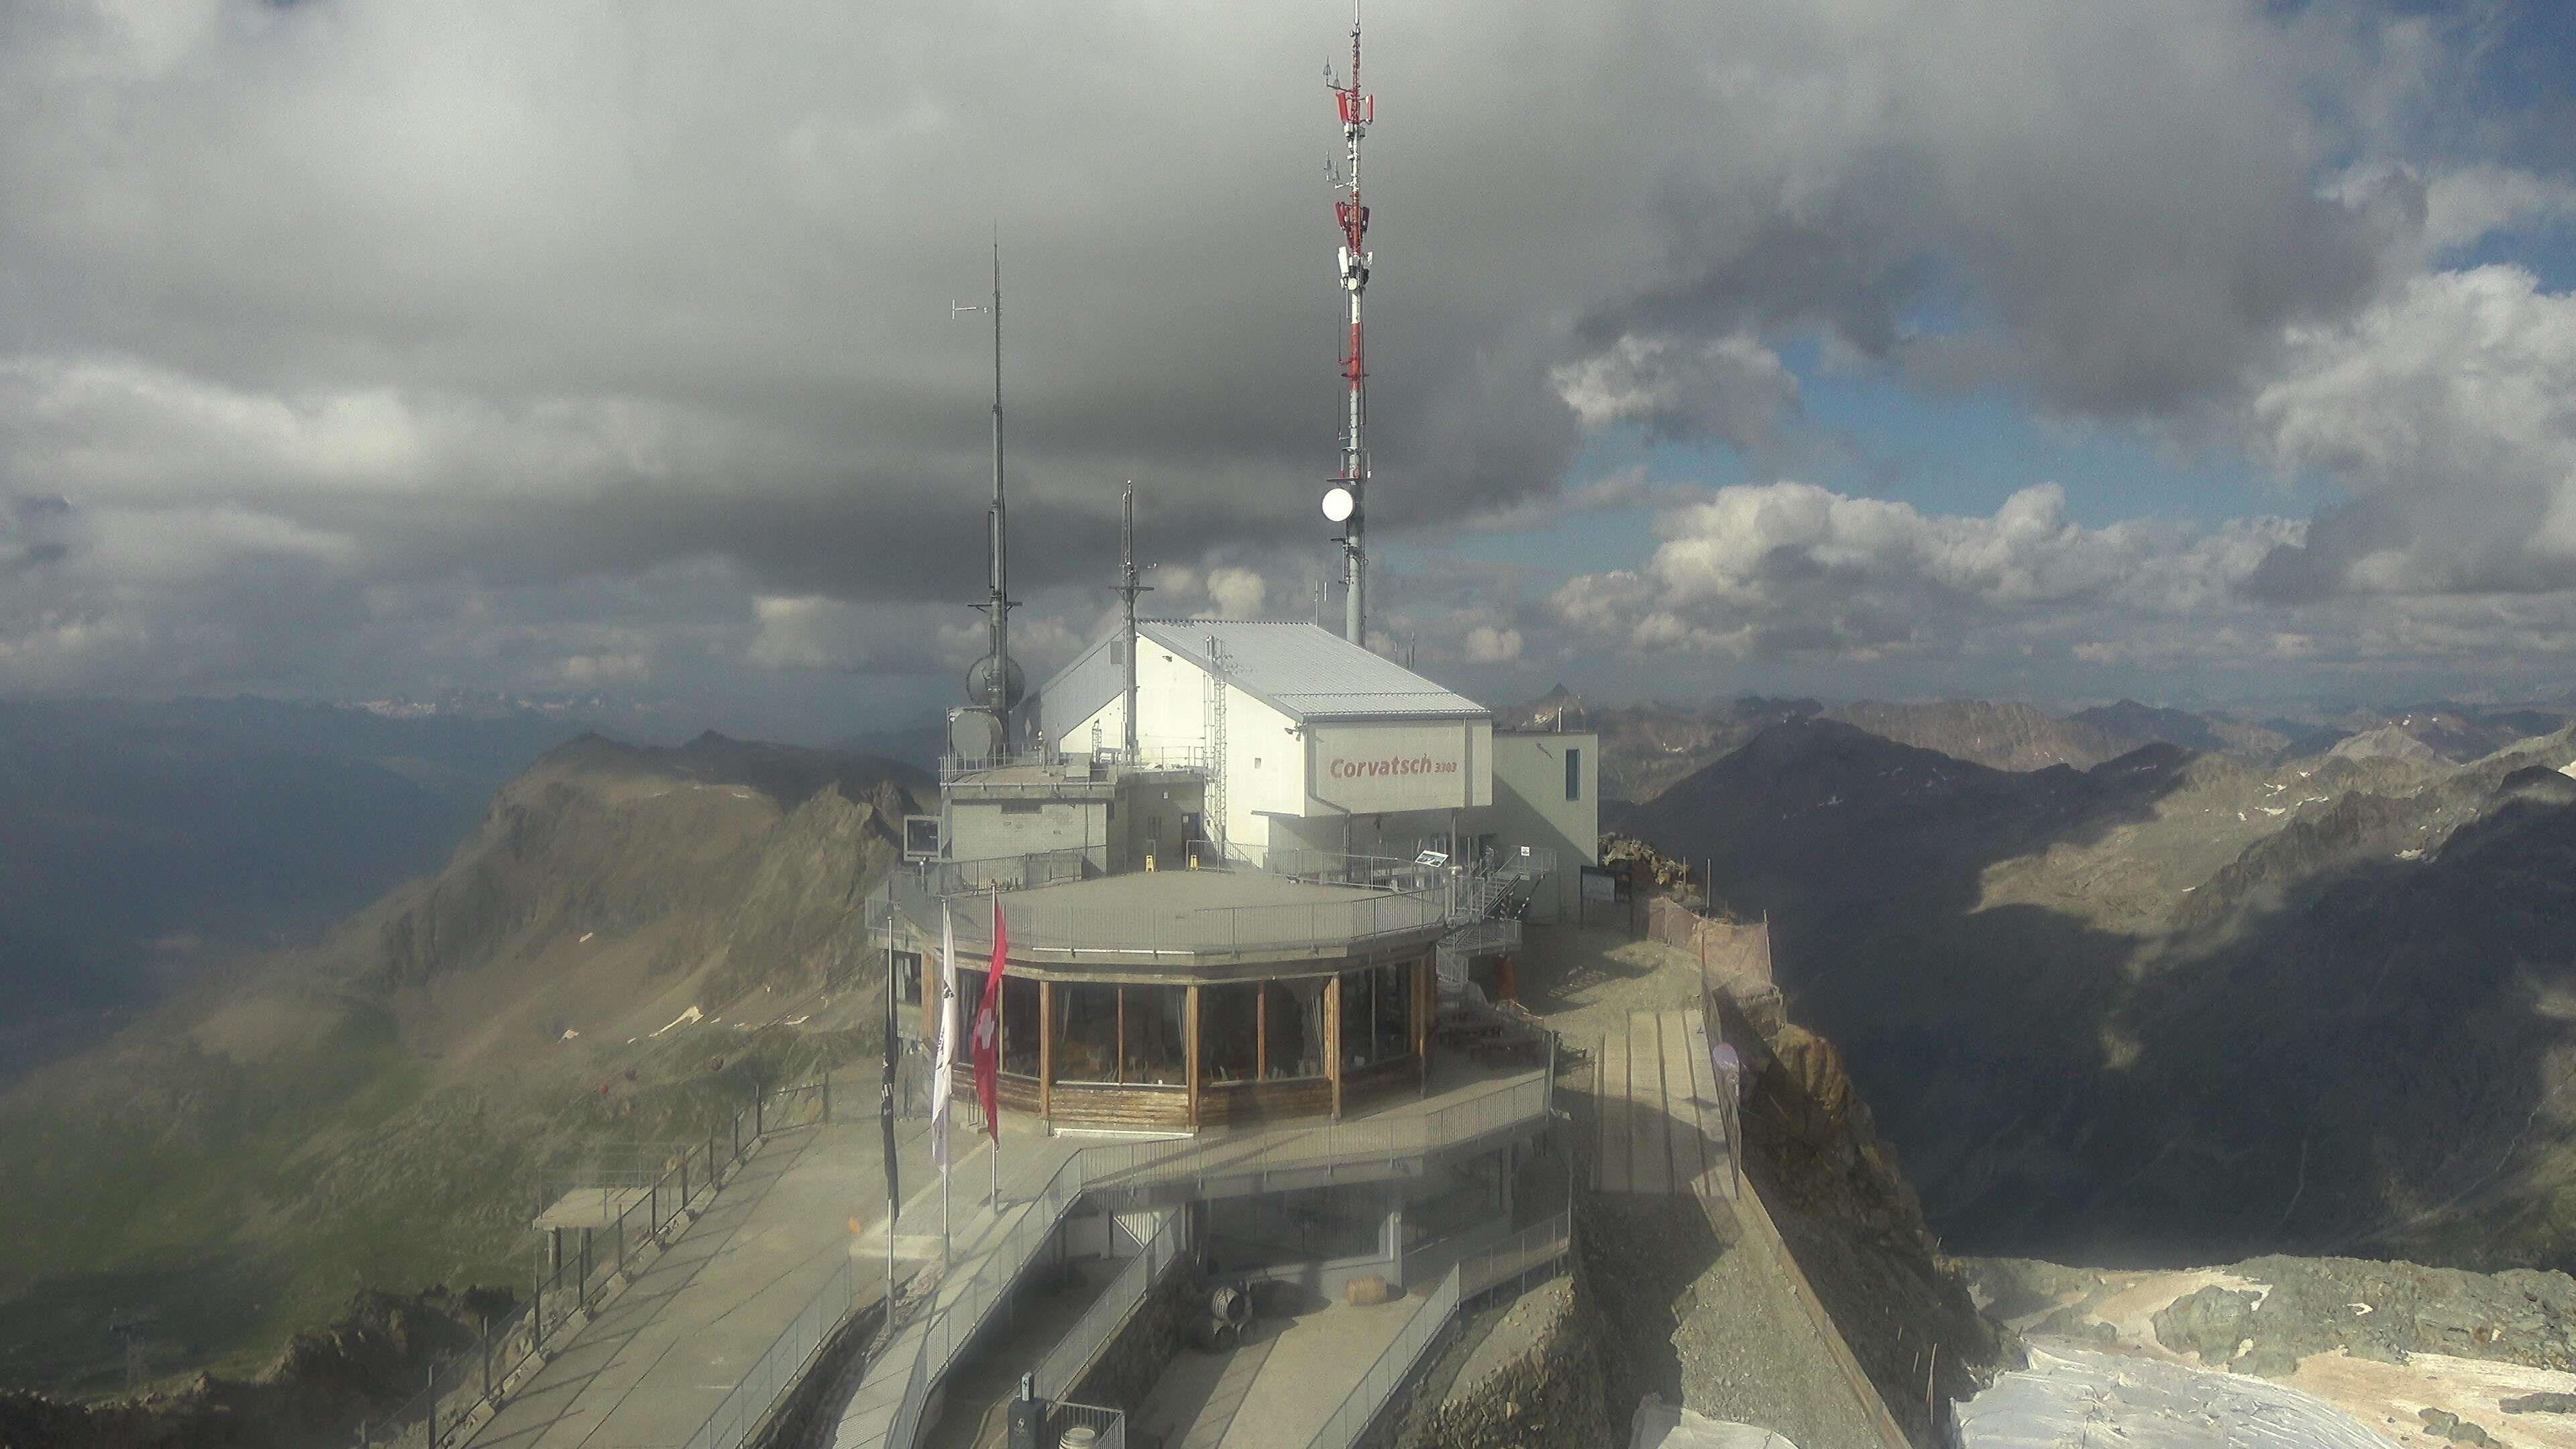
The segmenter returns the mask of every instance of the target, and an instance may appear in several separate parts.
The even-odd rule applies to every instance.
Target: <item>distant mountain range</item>
[[[2274,717],[2258,720],[2222,711],[2191,711],[2124,700],[2058,717],[2027,703],[1972,700],[1824,704],[1814,699],[1747,696],[1731,700],[1592,705],[1561,684],[1537,701],[1496,711],[1499,724],[1520,727],[1567,726],[1597,730],[1603,736],[1602,791],[1607,800],[1642,805],[1776,723],[1819,718],[1850,724],[1871,734],[1996,769],[2025,772],[2062,764],[2084,770],[2155,742],[2267,766],[2338,750],[2347,756],[2402,754],[2429,761],[2467,763],[2524,738],[2546,734],[2576,722],[2576,704],[2478,705],[2438,702],[2389,713],[2355,712],[2305,719]]]
[[[912,767],[877,757],[702,737],[679,749],[635,748],[588,734],[550,751],[495,795],[440,870],[396,888],[314,940],[193,983],[103,1044],[35,1072],[0,1094],[0,1161],[13,1165],[0,1219],[0,1385],[89,1393],[122,1381],[122,1348],[106,1326],[114,1313],[154,1313],[158,1367],[252,1368],[295,1330],[341,1313],[354,1285],[518,1284],[534,1175],[564,1152],[695,1139],[752,1094],[877,1040],[869,993],[835,995],[830,986],[873,960],[862,915],[865,892],[898,856],[899,817],[916,809],[932,782]]]
[[[0,1081],[93,1032],[102,1014],[129,1011],[230,957],[319,931],[406,877],[434,869],[485,808],[494,789],[579,728],[538,712],[503,708],[410,714],[249,698],[166,702],[0,702]]]
[[[1944,1235],[1961,1248],[2101,1263],[2283,1251],[2385,1252],[2473,1267],[2576,1261],[2576,1104],[2558,1091],[2576,1072],[2576,783],[2557,772],[2576,758],[2576,731],[2561,730],[2462,765],[2442,757],[2426,732],[2459,749],[2534,721],[2427,711],[2373,724],[2425,748],[2344,751],[2268,765],[2158,742],[2085,769],[1999,770],[1812,715],[1776,725],[1632,811],[1627,828],[1671,856],[1707,862],[1721,904],[1770,919],[1779,977],[1795,1011],[1839,1044]],[[2184,734],[2191,724],[2120,705],[2113,717]]]

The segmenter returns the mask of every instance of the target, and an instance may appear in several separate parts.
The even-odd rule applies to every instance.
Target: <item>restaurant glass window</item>
[[[1267,1076],[1271,1081],[1326,1076],[1324,1019],[1325,1003],[1324,991],[1331,978],[1265,982],[1267,1045]]]
[[[1261,985],[1256,982],[1205,987],[1202,991],[1200,1032],[1204,1079],[1213,1082],[1250,1081],[1256,1076]]]
[[[1345,1070],[1356,1070],[1411,1054],[1411,963],[1400,963],[1348,974],[1339,978],[1342,995],[1341,1038]]]
[[[1041,1043],[1040,1026],[1040,988],[1038,982],[1006,975],[1004,981],[1002,1071],[1009,1074],[1034,1077],[1038,1073]]]
[[[1053,992],[1056,1017],[1053,1074],[1057,1082],[1115,1083],[1118,1079],[1118,1048],[1119,986],[1059,981]]]
[[[908,1005],[918,1005],[922,1002],[923,978],[923,958],[921,952],[897,951],[893,953],[893,970],[898,1002]]]
[[[1123,1080],[1130,1084],[1186,1086],[1188,1078],[1187,1039],[1187,993],[1185,987],[1132,985],[1124,987],[1126,1042]]]

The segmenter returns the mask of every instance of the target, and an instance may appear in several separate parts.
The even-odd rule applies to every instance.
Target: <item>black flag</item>
[[[901,1202],[897,1153],[896,1110],[897,1052],[898,1048],[896,988],[892,969],[893,951],[889,943],[889,973],[886,996],[885,1039],[881,1096],[881,1116],[885,1177],[890,1201],[889,1236],[895,1231],[892,1215]]]

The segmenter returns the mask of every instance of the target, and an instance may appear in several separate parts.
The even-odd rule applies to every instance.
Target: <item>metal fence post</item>
[[[481,1344],[482,1374],[482,1396],[487,1401],[492,1397],[490,1317],[486,1316],[482,1321]]]
[[[544,1276],[541,1272],[537,1277],[532,1292],[530,1347],[532,1352],[541,1347],[544,1336]]]
[[[828,1066],[822,1073],[820,1092],[821,1107],[820,1117],[822,1125],[829,1125],[831,1120],[831,1086]]]
[[[577,1283],[577,1295],[581,1309],[587,1313],[590,1306],[589,1293],[589,1281],[593,1259],[592,1250],[593,1230],[585,1225],[582,1235],[579,1276]]]
[[[658,1176],[650,1186],[649,1216],[648,1231],[658,1239],[661,1230],[662,1220],[659,1210],[658,1199],[660,1180]]]
[[[438,1410],[436,1390],[436,1369],[433,1365],[427,1372],[426,1443],[434,1449],[438,1442]]]
[[[617,1235],[617,1272],[622,1278],[627,1270],[627,1241],[626,1224],[631,1208],[631,1204],[628,1209],[621,1211],[616,1221]]]
[[[679,1189],[680,1193],[679,1210],[685,1213],[689,1200],[689,1184],[688,1169],[689,1161],[684,1148],[680,1157],[679,1168]]]

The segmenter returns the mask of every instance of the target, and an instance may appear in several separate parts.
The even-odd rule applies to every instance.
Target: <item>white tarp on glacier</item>
[[[2030,1347],[2030,1368],[2004,1375],[1993,1386],[1953,1409],[1960,1449],[2089,1449],[2116,1444],[2121,1449],[2398,1449],[2394,1443],[2312,1395],[2258,1378],[2052,1345]]]

